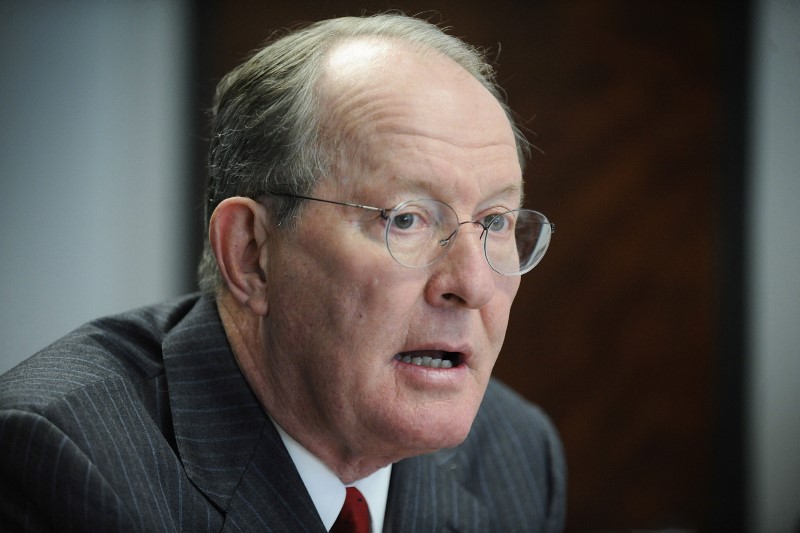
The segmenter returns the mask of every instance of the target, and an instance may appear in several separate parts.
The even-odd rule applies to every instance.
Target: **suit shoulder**
[[[514,460],[524,467],[563,469],[563,449],[557,430],[548,415],[538,406],[530,402],[497,379],[492,378],[465,444],[468,450],[496,450],[509,460]]]
[[[508,430],[516,432],[521,430],[544,434],[557,438],[555,427],[546,413],[538,406],[530,402],[496,378],[492,378],[488,387],[476,419],[476,424],[487,429],[499,430],[502,425]],[[500,425],[500,420],[507,422]]]
[[[161,346],[165,335],[171,330],[197,301],[196,294],[171,302],[142,308],[92,321],[77,329],[0,376],[0,408],[40,411],[49,404],[74,391],[108,379],[120,379],[136,383],[152,379],[164,373]]]
[[[542,522],[537,530],[558,531],[564,528],[566,501],[566,466],[563,447],[554,424],[542,410],[499,381],[492,378],[468,438],[460,447],[466,467],[472,478],[466,484],[482,488],[482,497],[504,511],[510,517],[516,516],[517,524]]]

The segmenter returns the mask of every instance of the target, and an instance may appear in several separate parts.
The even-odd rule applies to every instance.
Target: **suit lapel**
[[[399,462],[393,466],[391,483],[384,527],[385,532],[423,531],[429,530],[432,524],[437,524],[437,531],[477,532],[491,530],[489,511],[482,500],[470,491],[463,476],[469,466],[465,455],[458,448],[451,450],[443,450],[436,453],[407,459]]]
[[[296,531],[326,533],[325,528],[307,491],[277,431],[272,423],[268,422],[254,451],[253,458],[244,472],[240,485],[232,498],[229,516],[223,531]]]
[[[306,531],[324,530],[311,500],[276,430],[253,394],[235,361],[220,321],[214,299],[201,297],[193,309],[165,338],[163,349],[177,449],[190,480],[226,517],[226,530],[234,524],[249,531],[248,524],[262,530],[268,529]]]

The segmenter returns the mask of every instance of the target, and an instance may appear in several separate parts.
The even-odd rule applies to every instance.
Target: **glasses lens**
[[[458,217],[450,206],[439,201],[426,199],[406,202],[393,209],[386,225],[386,243],[392,257],[401,264],[411,267],[424,267],[430,265],[446,253],[449,241],[458,229]]]
[[[487,260],[493,269],[501,274],[512,275],[524,274],[536,266],[543,256],[549,244],[552,231],[552,227],[545,216],[535,211],[524,209],[520,209],[499,214],[490,219],[484,242]]]

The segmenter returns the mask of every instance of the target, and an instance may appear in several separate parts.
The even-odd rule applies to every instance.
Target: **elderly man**
[[[539,410],[490,377],[505,335],[510,308],[523,274],[534,267],[548,247],[552,226],[542,214],[521,208],[525,141],[511,121],[485,62],[473,49],[426,22],[398,15],[329,20],[277,39],[223,79],[216,95],[209,163],[207,244],[201,266],[202,294],[90,323],[12,370],[0,381],[0,520],[6,529],[85,531],[549,531],[564,528],[565,490],[563,453],[552,425]]]

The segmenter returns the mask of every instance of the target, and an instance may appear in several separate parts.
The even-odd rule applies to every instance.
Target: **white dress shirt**
[[[339,514],[344,503],[346,495],[346,486],[339,479],[334,472],[290,436],[273,420],[275,426],[301,477],[326,529],[330,530]],[[372,474],[349,485],[357,488],[366,499],[370,512],[372,532],[382,532],[388,494],[391,471],[391,464]]]

